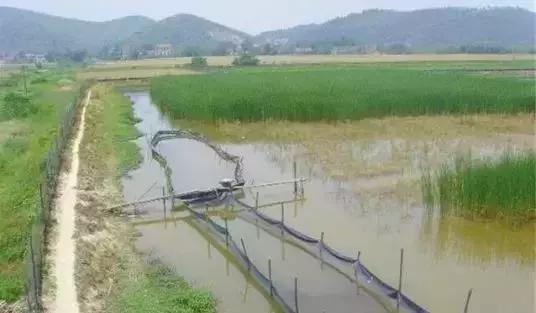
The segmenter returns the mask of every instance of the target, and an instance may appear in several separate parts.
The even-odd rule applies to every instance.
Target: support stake
[[[270,281],[270,296],[274,297],[273,296],[273,288],[272,271],[272,262],[270,258],[268,261],[269,283]]]
[[[226,234],[225,233],[226,244],[227,248],[229,245],[229,234],[228,223],[227,219],[224,219]]]
[[[248,271],[250,271],[251,267],[251,263],[247,253],[247,251],[242,237],[241,239],[241,243],[246,259],[248,267]]]
[[[293,165],[294,184],[294,195],[297,196],[298,190],[297,173],[297,164],[296,160],[294,160]]]
[[[359,277],[360,263],[360,259],[361,251],[358,251],[355,268],[354,269],[354,273],[356,281],[357,290],[357,294],[359,294]]]
[[[167,211],[166,206],[165,192],[165,188],[163,185],[162,190],[162,195],[164,213],[165,215]]]
[[[259,205],[259,192],[256,193],[255,204],[255,210],[258,211]]]
[[[404,253],[404,249],[401,249],[400,256],[400,260],[399,279],[398,289],[397,298],[397,310],[399,309],[400,305],[402,291],[403,275],[403,265]]]
[[[472,293],[473,290],[471,288],[468,292],[468,294],[466,300],[464,309],[464,313],[468,313],[469,305],[472,294]]]
[[[294,292],[295,308],[295,312],[298,313],[299,313],[298,296],[298,279],[296,276],[294,279]]]

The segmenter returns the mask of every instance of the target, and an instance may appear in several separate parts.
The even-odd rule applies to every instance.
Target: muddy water
[[[362,251],[362,260],[373,272],[392,285],[398,285],[399,248],[405,249],[403,290],[415,301],[434,312],[462,311],[467,290],[474,289],[469,312],[534,312],[534,228],[530,226],[516,229],[498,224],[482,223],[453,218],[440,218],[424,209],[413,195],[408,195],[408,202],[387,192],[374,193],[379,187],[398,184],[401,178],[397,172],[343,181],[328,178],[315,160],[306,157],[302,147],[294,145],[260,144],[230,144],[223,147],[230,152],[244,157],[245,177],[248,183],[259,183],[292,178],[292,160],[298,159],[299,176],[310,178],[305,187],[305,201],[288,204],[285,209],[285,221],[305,233],[318,237],[324,232],[327,243],[350,256]],[[247,303],[270,310],[271,304],[258,289],[250,288],[248,294],[256,294],[245,301],[238,301],[239,295],[229,293],[227,286],[245,285],[246,278],[232,265],[234,275],[222,275],[208,256],[208,240],[186,223],[182,222],[172,228],[163,223],[140,227],[141,234],[140,247],[162,258],[169,264],[176,267],[186,279],[213,291],[221,302],[220,307],[224,312],[264,312],[264,309],[254,310]],[[232,177],[232,166],[218,159],[211,150],[198,143],[185,140],[163,142],[160,148],[173,170],[173,183],[177,192],[200,188],[213,187],[222,177]],[[289,266],[284,262],[287,255],[298,262],[298,267],[289,267],[311,288],[319,285],[306,281],[316,265],[302,260],[299,253],[274,240],[268,245],[256,243],[257,238],[247,226],[231,226],[238,236],[244,237],[253,257],[263,264],[268,256],[273,258],[276,266]],[[125,199],[134,201],[145,192],[145,197],[158,196],[162,194],[163,173],[157,164],[147,157],[141,168],[131,174],[131,178],[125,181]],[[137,127],[148,136],[160,129],[170,129],[170,123],[151,105],[148,93],[131,94],[135,100],[135,114],[144,120]],[[291,185],[246,191],[244,201],[253,204],[255,192],[260,191],[260,203],[294,199]],[[364,146],[348,143],[348,150],[359,155],[380,155],[385,163],[394,158],[385,150],[386,142]],[[494,145],[483,143],[476,149],[475,154],[493,155],[505,149],[505,145]],[[325,280],[328,287],[321,290],[333,290],[342,297],[349,289],[340,281]],[[163,206],[156,204],[143,208],[156,217],[162,214]],[[266,214],[277,218],[281,215],[279,206],[263,209]],[[227,260],[225,254],[213,249],[211,253],[213,259]],[[284,288],[291,288],[290,276],[278,277]],[[147,140],[142,138],[137,141],[143,151],[147,151]],[[304,289],[302,296],[314,295],[320,290]],[[404,171],[414,171],[418,161]]]

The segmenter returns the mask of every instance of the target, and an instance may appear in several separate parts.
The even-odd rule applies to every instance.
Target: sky
[[[286,28],[302,24],[315,23],[320,23],[333,18],[368,9],[375,8],[403,10],[410,10],[424,8],[454,6],[476,7],[499,6],[514,6],[521,7],[534,11],[534,0],[373,0],[265,0],[261,1],[251,0],[113,0],[0,0],[0,6],[11,6],[65,17],[96,21],[103,21],[130,15],[142,15],[158,20],[179,13],[188,13],[197,15],[222,24],[253,34],[257,34],[264,31]]]

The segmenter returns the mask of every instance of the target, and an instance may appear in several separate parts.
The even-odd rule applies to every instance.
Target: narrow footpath
[[[89,90],[81,112],[79,125],[72,146],[70,162],[65,173],[60,178],[60,182],[56,207],[56,217],[57,221],[56,230],[57,236],[53,248],[53,261],[52,276],[56,286],[54,306],[49,310],[54,313],[79,313],[79,305],[75,280],[75,241],[73,237],[75,233],[75,225],[76,219],[75,212],[75,208],[78,198],[78,192],[79,152],[80,144],[84,135],[86,110],[91,98],[91,90]]]

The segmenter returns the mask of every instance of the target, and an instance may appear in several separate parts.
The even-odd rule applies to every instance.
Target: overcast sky
[[[300,24],[323,22],[332,18],[354,12],[359,12],[364,9],[379,8],[405,10],[434,7],[457,6],[483,7],[490,6],[518,6],[534,11],[534,0],[385,0],[266,0],[260,1],[250,0],[102,0],[0,0],[0,6],[9,6],[28,9],[60,16],[96,21],[102,21],[129,15],[143,15],[156,19],[161,19],[179,13],[191,13],[243,31],[255,34],[264,31],[290,27]]]

